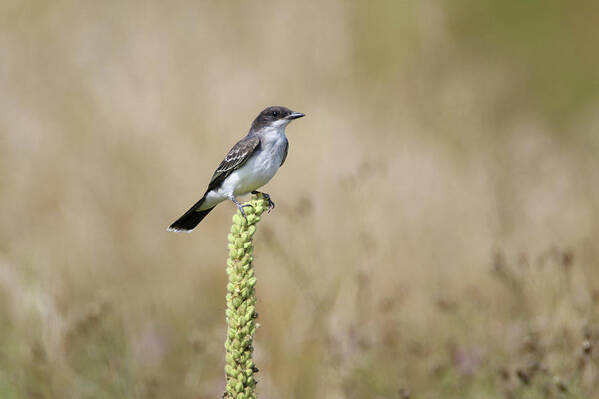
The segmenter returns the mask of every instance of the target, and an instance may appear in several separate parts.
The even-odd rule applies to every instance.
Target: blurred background
[[[308,115],[288,126],[289,157],[277,176],[265,187],[278,205],[258,226],[255,254],[259,320],[255,349],[260,398],[589,398],[599,396],[598,356],[594,348],[599,338],[599,68],[597,2],[525,1],[305,1],[43,2],[3,0],[0,6],[0,374],[0,398],[217,398],[224,391],[224,312],[226,240],[234,205],[224,202],[190,235],[169,233],[164,229],[202,195],[208,180],[227,150],[246,133],[253,118],[267,105],[284,105]]]

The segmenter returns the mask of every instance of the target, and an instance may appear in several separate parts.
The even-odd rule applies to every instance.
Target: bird
[[[232,201],[240,211],[243,217],[247,219],[243,209],[244,205],[240,204],[236,197],[248,194],[263,194],[269,205],[269,211],[274,208],[274,203],[268,194],[259,192],[256,190],[269,182],[285,161],[288,153],[289,143],[284,131],[291,121],[306,116],[302,113],[293,111],[286,107],[280,106],[269,106],[259,113],[252,123],[249,132],[231,148],[213,174],[206,191],[200,200],[167,228],[168,231],[179,232],[190,232],[221,202],[227,200]]]

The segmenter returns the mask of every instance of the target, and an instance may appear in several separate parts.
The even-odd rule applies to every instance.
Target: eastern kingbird
[[[216,205],[227,199],[233,201],[245,218],[245,213],[241,204],[237,201],[236,197],[250,193],[257,193],[257,189],[266,184],[283,164],[287,156],[289,143],[285,135],[285,128],[292,120],[305,116],[303,113],[295,112],[285,107],[279,106],[272,106],[263,110],[253,122],[247,135],[233,146],[215,171],[203,197],[182,216],[168,227],[168,231],[181,232],[191,232]],[[269,210],[275,207],[268,194],[264,194],[269,203]]]

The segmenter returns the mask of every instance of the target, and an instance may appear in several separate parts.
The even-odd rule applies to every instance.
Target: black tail
[[[189,232],[193,230],[208,214],[214,207],[204,210],[198,210],[205,198],[203,198],[192,206],[187,212],[168,227],[167,231],[182,232]]]

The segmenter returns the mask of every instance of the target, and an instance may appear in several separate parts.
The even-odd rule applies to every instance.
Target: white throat
[[[273,124],[264,128],[260,130],[258,134],[263,138],[268,141],[280,139],[285,137],[285,129],[288,123],[283,124],[278,124],[280,125]]]

